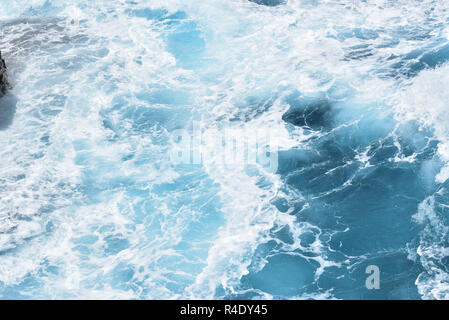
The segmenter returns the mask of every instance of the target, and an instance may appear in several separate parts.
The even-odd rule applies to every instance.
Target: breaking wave
[[[409,1],[210,0],[205,2],[169,0],[72,1],[46,0],[0,0],[0,45],[13,89],[0,102],[0,299],[57,298],[164,299],[194,298],[205,299],[449,299],[448,191],[449,155],[448,83],[449,79],[449,3],[431,0]],[[261,131],[269,134],[271,143],[266,151],[277,155],[275,171],[257,163],[222,163],[228,153],[215,142],[203,141],[196,146],[209,155],[196,164],[173,163],[171,156],[178,146],[172,134],[180,130],[192,133],[197,123],[204,134],[220,135],[231,128],[238,137]],[[365,289],[366,266],[378,265],[382,273],[380,290]]]

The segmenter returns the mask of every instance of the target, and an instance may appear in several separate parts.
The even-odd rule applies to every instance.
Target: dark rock
[[[1,51],[0,52],[0,96],[2,96],[7,93],[6,92],[9,87],[9,85],[6,73],[7,68],[4,59],[2,58]]]

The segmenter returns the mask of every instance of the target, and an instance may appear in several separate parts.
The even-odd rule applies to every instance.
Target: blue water
[[[340,0],[207,0],[133,0],[114,1],[0,0],[0,44],[13,88],[0,102],[0,299],[72,298],[140,299],[449,299],[449,112],[449,4],[444,1]],[[277,141],[269,153],[278,159],[274,168],[255,163],[220,164],[225,155],[218,142],[204,142],[201,149],[210,156],[192,163],[175,163],[171,157],[178,148],[172,134],[178,130],[194,131],[197,124],[213,137],[232,127],[239,136],[256,136],[257,131],[267,133]],[[380,269],[380,290],[365,287],[366,268],[372,264]]]

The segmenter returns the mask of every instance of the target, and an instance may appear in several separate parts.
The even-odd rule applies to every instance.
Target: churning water
[[[0,0],[0,49],[7,62],[12,90],[0,100],[0,299],[59,298],[170,299],[182,298],[249,299],[367,299],[449,299],[449,2],[429,0],[250,0],[73,0]],[[251,146],[251,133],[264,132],[276,142],[266,154],[277,154],[275,167],[242,161],[224,165],[221,160],[227,153],[218,142],[199,142],[207,157],[194,163],[172,161],[179,147],[173,133],[182,130],[193,133],[195,125],[215,136],[230,128]],[[369,290],[365,287],[366,269],[370,264],[380,268],[380,290]]]

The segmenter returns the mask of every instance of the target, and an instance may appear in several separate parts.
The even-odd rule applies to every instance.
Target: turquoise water
[[[449,118],[446,110],[449,102],[449,5],[442,1],[230,0],[186,1],[174,0],[68,1],[50,0],[0,0],[0,48],[7,62],[12,91],[0,100],[0,299],[72,298],[143,299],[449,299],[449,189]],[[233,156],[220,137],[231,132],[245,141],[245,147],[257,149],[257,161]],[[370,264],[380,269],[380,288],[371,290],[364,286]],[[179,161],[179,131],[191,136],[186,161]]]

